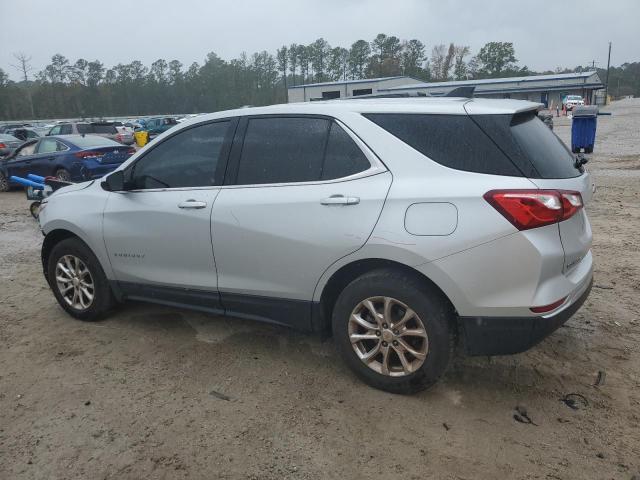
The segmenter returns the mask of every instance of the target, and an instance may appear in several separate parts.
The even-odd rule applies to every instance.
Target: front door
[[[104,239],[114,273],[123,290],[131,296],[158,295],[157,287],[166,287],[175,292],[193,290],[202,292],[203,306],[211,306],[211,297],[217,302],[217,277],[211,242],[210,223],[212,207],[219,191],[233,128],[231,120],[201,124],[180,130],[151,149],[125,169],[125,191],[110,193],[104,213]],[[163,300],[171,301],[171,290]]]
[[[310,302],[318,279],[331,264],[359,248],[366,242],[376,223],[391,183],[391,175],[354,135],[348,133],[339,123],[326,118],[308,117],[253,117],[244,121],[239,130],[246,130],[243,142],[233,142],[241,146],[241,152],[233,151],[230,169],[235,179],[232,185],[223,187],[213,208],[212,234],[222,303],[230,311],[269,317],[267,309],[250,312],[251,305],[268,305],[267,300],[277,299],[276,309],[284,304],[283,299]]]

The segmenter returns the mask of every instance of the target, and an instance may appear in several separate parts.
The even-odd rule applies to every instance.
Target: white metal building
[[[420,93],[433,96],[445,95],[455,88],[463,86],[475,86],[474,96],[489,98],[507,98],[527,100],[542,103],[551,108],[555,108],[566,95],[581,95],[587,104],[594,104],[596,100],[595,91],[602,89],[604,85],[595,71],[588,72],[504,78],[428,83],[413,84],[379,88],[377,93],[384,94],[407,93]]]
[[[329,99],[353,97],[378,93],[383,89],[387,89],[399,86],[407,86],[423,84],[423,81],[409,76],[395,76],[370,79],[338,81],[291,86],[288,89],[288,102],[290,103],[324,99]]]

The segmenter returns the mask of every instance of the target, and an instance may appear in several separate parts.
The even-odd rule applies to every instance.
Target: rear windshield
[[[512,176],[522,176],[522,174],[508,158],[469,116],[465,115],[398,114],[365,114],[366,117],[421,153],[440,164],[458,170],[488,174]]]
[[[73,138],[72,143],[81,148],[94,147],[108,147],[112,146],[117,147],[122,147],[121,144],[107,138],[97,136],[87,135],[83,137],[79,136]]]
[[[478,124],[505,153],[528,178],[555,179],[570,178],[580,176],[582,172],[574,167],[575,159],[573,155],[565,145],[537,116],[534,111],[513,115],[479,115],[472,117]]]
[[[117,131],[114,125],[110,123],[111,124],[92,124],[93,129],[93,133],[100,134],[113,134],[117,133]]]

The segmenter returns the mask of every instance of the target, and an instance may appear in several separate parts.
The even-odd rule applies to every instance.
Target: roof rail
[[[455,97],[472,98],[474,94],[475,86],[462,86],[454,89],[444,95],[440,94],[436,95],[419,92],[403,92],[393,93],[371,94],[347,97],[343,97],[335,99],[311,98],[310,101],[348,100],[359,99],[401,98],[414,98],[437,97]]]

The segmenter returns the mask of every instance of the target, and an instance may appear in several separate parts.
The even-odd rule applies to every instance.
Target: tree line
[[[469,47],[452,43],[433,46],[429,53],[424,43],[416,39],[406,40],[380,33],[372,41],[358,40],[348,48],[331,45],[321,38],[308,45],[284,45],[274,53],[263,51],[248,55],[244,53],[237,58],[226,61],[213,52],[209,53],[202,64],[195,62],[187,66],[176,60],[159,59],[148,66],[139,61],[107,67],[99,60],[78,59],[74,62],[57,53],[42,70],[34,73],[29,55],[22,52],[15,52],[15,63],[11,66],[19,75],[20,81],[10,80],[5,70],[0,68],[0,120],[19,119],[148,115],[165,113],[210,112],[248,105],[263,105],[286,102],[287,86],[316,82],[407,75],[427,81],[440,81],[527,75],[532,74],[526,66],[519,67],[512,42],[488,42],[473,57]]]

